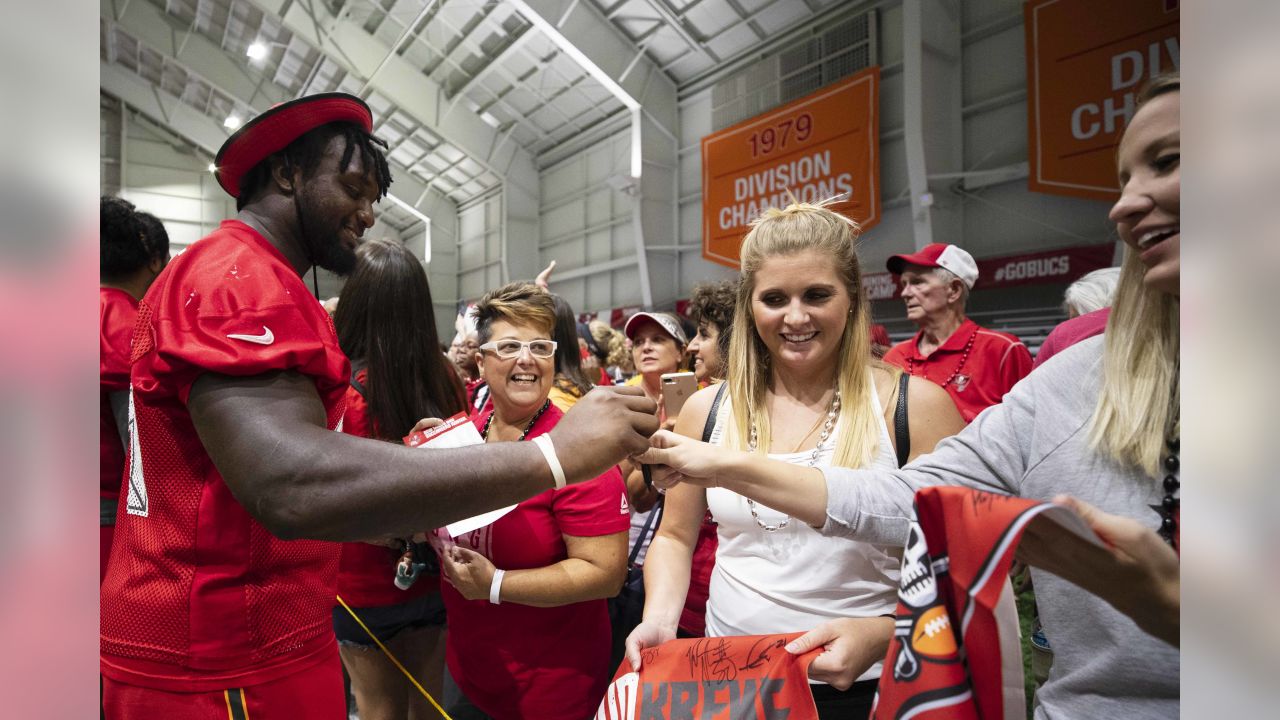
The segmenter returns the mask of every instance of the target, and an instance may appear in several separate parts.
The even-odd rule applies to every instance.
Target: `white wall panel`
[[[960,3],[963,21],[966,28],[976,27],[1014,15],[1021,15],[1025,0],[972,0]]]
[[[882,67],[887,67],[900,64],[903,59],[903,12],[900,2],[891,5],[883,6],[879,9],[878,23],[879,29],[879,50]]]
[[[880,187],[882,208],[887,212],[890,208],[882,207],[895,199],[904,199],[909,189],[906,165],[906,150],[905,141],[900,135],[891,139],[883,140],[880,145]],[[873,235],[881,232],[880,227],[884,222],[868,231],[868,235]]]
[[[487,292],[503,285],[502,248],[504,233],[503,222],[503,194],[499,193],[458,209],[457,261],[458,273],[458,297],[469,302],[477,301]]]
[[[628,268],[598,272],[567,279],[557,279],[558,274],[633,256],[635,251],[630,198],[610,184],[628,176],[630,172],[630,134],[622,130],[540,170],[540,218],[541,241],[539,266],[544,267],[554,259],[558,266],[551,279],[550,290],[562,296],[576,312],[598,312],[622,305],[639,304],[638,269]]]
[[[184,247],[193,243],[205,235],[205,226],[201,223],[169,219],[163,221],[172,246]]]
[[[428,278],[431,290],[437,332],[442,342],[449,343],[454,333],[453,326],[458,296],[457,249],[458,223],[456,207],[447,198],[431,195],[424,211],[431,219],[431,234],[432,246],[431,261],[427,266]]]
[[[910,205],[898,201],[895,207],[884,208],[881,222],[869,232],[863,234],[859,241],[858,251],[864,272],[870,273],[883,272],[888,256],[912,249],[912,236],[913,230]]]
[[[652,122],[645,121],[643,128],[643,192],[641,204],[645,242],[647,247],[669,247],[679,243],[679,232],[677,223],[679,163],[680,159],[678,139],[659,132]],[[647,252],[647,267],[654,309],[673,309],[679,296],[678,257],[674,251]],[[631,245],[634,253],[634,239]]]
[[[1025,36],[1023,26],[1019,24],[991,36],[971,42],[964,47],[964,101],[965,105],[1006,93],[1026,90],[1025,55]]]
[[[969,201],[966,212],[972,216],[966,238],[968,247],[975,256],[996,256],[1024,251],[1034,251],[1066,246],[1111,242],[1115,239],[1114,226],[1108,221],[1106,204],[1096,201],[1029,193],[1017,182],[985,188],[980,201]]]
[[[161,220],[170,238],[171,251],[176,253],[213,230],[225,218],[234,214],[234,200],[224,193],[208,171],[209,158],[173,134],[130,111],[122,118],[120,102],[105,95],[99,112],[103,132],[117,135],[113,143],[103,148],[114,150],[102,158],[103,175],[119,181],[118,194]],[[104,184],[104,192],[115,191],[114,187]],[[118,137],[123,127],[125,137]]]
[[[967,162],[967,169],[974,170],[997,168],[1027,161],[1026,101],[1017,101],[1010,104],[973,115],[966,120],[964,127],[964,138]],[[1025,189],[1025,180],[1019,180],[1019,184]]]

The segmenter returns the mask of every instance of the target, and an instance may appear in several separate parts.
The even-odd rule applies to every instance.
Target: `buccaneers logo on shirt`
[[[881,720],[995,720],[1025,717],[1021,660],[1017,643],[1017,619],[1007,575],[1020,534],[1033,516],[1056,507],[1051,504],[997,495],[959,487],[931,487],[916,494],[916,521],[911,526],[903,557],[895,633],[882,676],[872,717]]]

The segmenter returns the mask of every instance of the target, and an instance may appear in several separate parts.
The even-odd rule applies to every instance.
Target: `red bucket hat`
[[[345,93],[334,92],[311,95],[276,105],[249,121],[227,139],[219,150],[215,159],[215,176],[222,188],[233,197],[238,198],[242,176],[269,156],[282,150],[303,134],[323,125],[335,122],[348,122],[360,126],[367,132],[372,132],[372,114],[367,104],[358,97]]]

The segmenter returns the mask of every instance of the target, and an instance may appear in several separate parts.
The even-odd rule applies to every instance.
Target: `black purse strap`
[[[357,378],[358,374],[364,369],[362,365],[353,364],[351,368],[350,384],[362,398],[366,396],[366,390],[364,386]]]
[[[727,385],[727,380],[720,383],[715,396],[704,426],[702,437],[702,442],[708,442],[716,424],[717,416]]]
[[[628,559],[628,568],[634,567],[636,559],[640,550],[644,545],[652,527],[656,530],[655,520],[661,516],[665,498],[665,495],[659,495],[659,499],[651,510],[643,528],[632,547]]]
[[[906,464],[910,455],[910,438],[908,418],[908,409],[907,392],[910,375],[904,371],[900,377],[897,402],[894,417],[894,424],[897,460],[900,468]]]

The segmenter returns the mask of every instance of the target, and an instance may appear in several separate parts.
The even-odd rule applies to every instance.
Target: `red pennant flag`
[[[879,720],[1020,720],[1026,716],[1016,612],[1007,577],[1017,543],[1028,522],[1044,511],[1069,512],[1053,504],[954,487],[931,487],[916,492],[917,522],[912,524],[904,554],[895,633],[880,682],[873,717]]]

